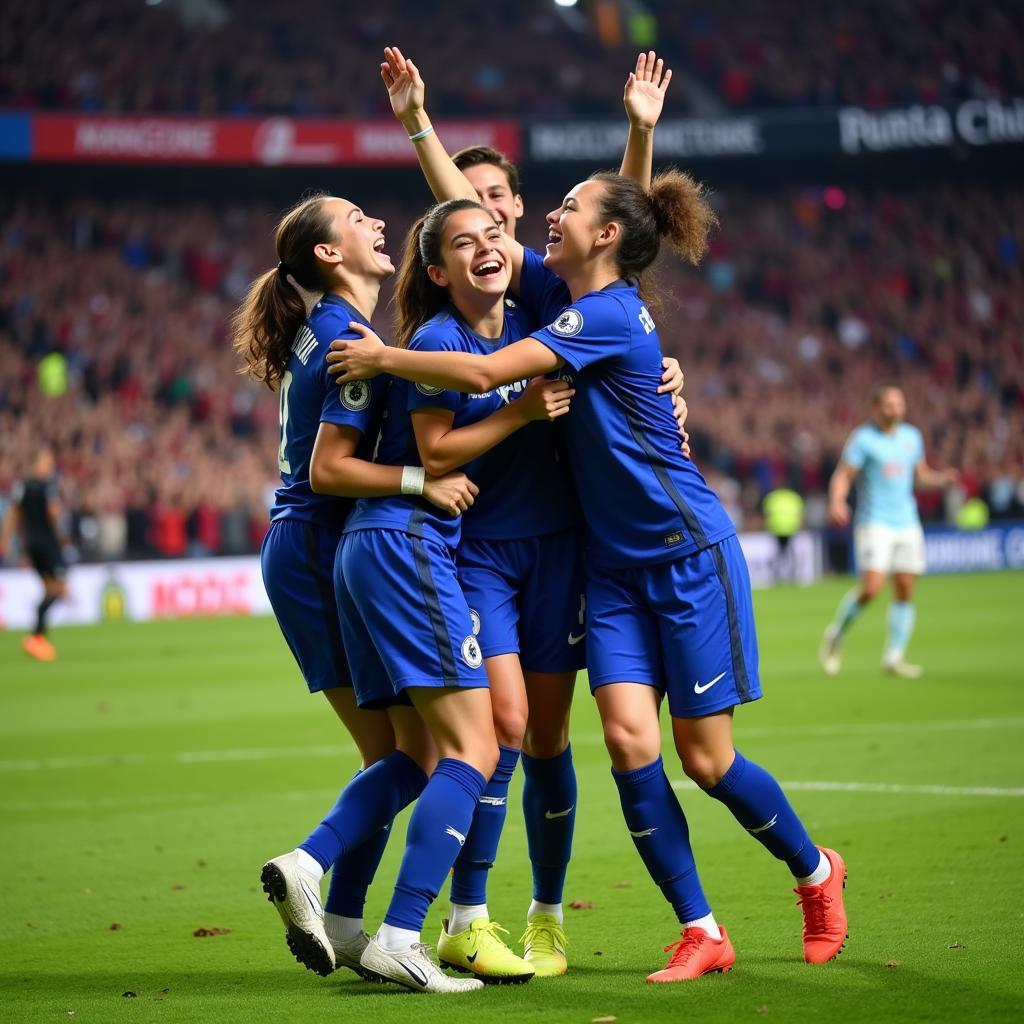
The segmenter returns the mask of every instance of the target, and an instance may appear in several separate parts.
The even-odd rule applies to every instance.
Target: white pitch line
[[[866,793],[900,795],[920,795],[1024,798],[1024,787],[1009,788],[978,786],[959,786],[876,783],[849,781],[783,781],[779,783],[785,790],[803,791]],[[687,780],[677,780],[672,783],[673,788],[679,790],[698,790],[697,785]]]
[[[247,762],[311,758],[333,758],[353,753],[355,748],[351,743],[327,746],[244,748],[201,751],[181,751],[158,755],[130,754],[88,755],[0,760],[0,773],[93,768],[128,767],[171,762],[185,765],[196,764]],[[737,730],[742,738],[803,737],[807,738],[858,735],[974,731],[1024,728],[1024,717],[907,722],[854,723],[813,726],[755,727],[741,727]],[[573,738],[574,745],[602,744],[601,732],[582,734]],[[791,788],[800,788],[796,782]]]

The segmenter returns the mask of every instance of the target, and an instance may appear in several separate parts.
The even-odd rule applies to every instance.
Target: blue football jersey
[[[462,535],[498,539],[512,539],[538,535],[566,528],[573,520],[573,492],[564,461],[560,461],[551,424],[539,422],[526,425],[486,454],[461,468],[481,490],[468,514],[454,518],[419,497],[407,496],[361,499],[347,530],[375,527],[398,528],[417,536],[433,536],[455,548]],[[467,427],[519,398],[528,383],[522,380],[481,394],[469,394],[396,380],[392,386],[376,461],[390,465],[421,465],[410,415],[420,409],[443,409],[454,413],[453,428]],[[506,300],[504,331],[500,339],[486,339],[472,330],[453,308],[443,311],[419,328],[410,343],[410,350],[490,353],[527,335],[533,324],[514,300]]]
[[[914,494],[915,468],[924,457],[923,437],[917,427],[904,423],[899,424],[888,434],[872,422],[858,427],[848,438],[841,460],[859,471],[857,494],[858,498],[856,517],[858,523],[875,523],[895,527],[913,526],[920,522]]]
[[[320,422],[326,422],[358,429],[363,434],[355,454],[359,459],[370,460],[377,437],[389,378],[382,376],[370,381],[351,382],[340,387],[327,371],[326,355],[334,338],[359,338],[348,327],[350,320],[369,325],[365,318],[352,306],[337,295],[326,294],[316,305],[294,339],[287,367],[279,388],[280,439],[278,461],[282,484],[277,490],[270,513],[271,521],[292,518],[340,527],[354,506],[354,499],[313,493],[309,478],[311,457]]]
[[[730,519],[692,461],[683,456],[670,394],[656,394],[664,368],[656,324],[633,283],[618,281],[601,290],[587,294],[558,314],[550,325],[531,334],[565,360],[570,372],[562,371],[576,389],[570,413],[564,419],[565,435],[588,534],[589,557],[597,564],[615,568],[661,563],[709,546],[735,533]],[[525,274],[521,287],[535,295],[543,274]]]

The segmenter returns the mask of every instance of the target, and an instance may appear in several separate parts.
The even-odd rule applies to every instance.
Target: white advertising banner
[[[68,573],[68,597],[54,605],[49,617],[52,625],[95,623],[105,619],[143,620],[197,616],[269,614],[271,609],[262,582],[259,559],[254,556],[230,558],[192,559],[73,566]],[[39,577],[30,569],[0,570],[0,629],[26,629],[34,625],[35,607],[43,590]]]
[[[271,608],[263,586],[258,556],[113,563],[73,566],[68,573],[68,597],[54,605],[49,617],[52,625],[88,624],[110,619],[144,620],[201,616],[270,614]],[[21,630],[31,628],[43,588],[38,576],[30,569],[0,569],[0,629]],[[742,534],[740,538],[754,587],[770,586],[776,578],[777,540],[767,533]],[[785,577],[805,585],[818,578],[822,571],[821,545],[815,534],[801,533],[792,540],[784,569]]]

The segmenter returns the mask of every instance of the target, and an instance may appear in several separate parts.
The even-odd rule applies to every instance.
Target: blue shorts
[[[499,541],[482,539],[464,540],[457,551],[458,578],[471,610],[477,614],[473,621],[484,657],[519,653],[522,667],[530,672],[557,673],[576,671],[585,667],[584,572],[581,541],[576,530],[567,530],[531,538]]]
[[[587,591],[588,658],[591,690],[616,681],[649,684],[667,695],[672,717],[691,718],[708,715],[761,697],[758,654],[748,571],[738,539],[733,536],[705,549],[669,562],[630,569],[589,568]]]
[[[346,533],[337,553],[333,573],[344,644],[351,664],[357,702],[362,707],[384,707],[409,701],[402,691],[411,687],[488,687],[488,680],[482,665],[482,654],[474,633],[469,607],[460,588],[450,548],[438,541],[417,538],[398,530],[375,528]]]
[[[336,550],[341,538],[341,530],[327,527],[296,519],[283,519],[272,523],[264,539],[261,550],[261,566],[265,589],[282,632],[311,692],[340,687],[352,687],[352,678],[344,651],[334,592],[332,573]]]

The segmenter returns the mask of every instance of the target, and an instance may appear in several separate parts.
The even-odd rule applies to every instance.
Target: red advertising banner
[[[399,123],[385,121],[313,120],[287,117],[249,118],[135,117],[123,116],[38,114],[33,117],[31,159],[42,162],[296,166],[321,165],[367,167],[415,165],[415,151]],[[471,145],[490,145],[516,160],[521,156],[521,127],[513,121],[440,121],[436,129],[450,152]]]

